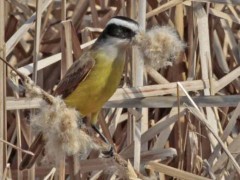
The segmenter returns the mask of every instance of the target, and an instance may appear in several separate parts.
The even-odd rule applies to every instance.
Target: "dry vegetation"
[[[26,151],[34,138],[34,133],[29,124],[29,109],[41,108],[43,99],[39,98],[26,98],[23,90],[23,86],[16,77],[10,71],[6,72],[6,65],[0,60],[0,179],[35,179],[35,177],[50,179],[54,176],[60,179],[119,179],[123,178],[136,179],[170,179],[174,177],[178,179],[240,179],[239,157],[240,147],[240,126],[238,121],[240,112],[240,80],[240,4],[239,0],[149,0],[145,1],[123,0],[64,0],[60,1],[44,0],[33,1],[29,0],[0,0],[0,57],[6,60],[21,72],[30,77],[43,89],[50,93],[71,64],[76,59],[81,55],[83,51],[88,49],[101,32],[107,22],[112,16],[119,15],[127,16],[137,20],[144,31],[158,25],[167,25],[176,29],[187,47],[172,65],[159,69],[156,64],[152,63],[142,66],[143,59],[136,48],[128,52],[126,66],[120,87],[107,103],[101,113],[99,125],[107,138],[113,144],[117,153],[113,158],[107,158],[99,157],[99,152],[95,150],[80,156],[76,154],[72,156],[60,157],[57,164],[46,163],[46,158],[40,159],[37,165],[26,171],[19,171],[18,167],[24,153],[31,153]],[[147,47],[143,45],[142,52]]]

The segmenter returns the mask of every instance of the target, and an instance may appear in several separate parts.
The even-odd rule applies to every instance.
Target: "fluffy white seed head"
[[[88,134],[81,130],[79,126],[82,122],[81,121],[80,115],[78,111],[72,108],[68,108],[64,102],[60,97],[56,97],[51,105],[44,103],[42,107],[38,113],[31,118],[31,124],[34,129],[38,131],[42,131],[46,140],[46,144],[45,147],[47,154],[57,160],[60,155],[65,154],[69,155],[78,154],[85,154],[92,149],[98,149],[100,148]]]
[[[145,63],[150,65],[154,68],[158,70],[158,69],[163,68],[170,65],[171,66],[174,61],[175,61],[186,46],[184,42],[180,39],[175,29],[171,27],[165,26],[161,27],[157,26],[149,30],[145,33],[144,32],[140,32],[135,36],[134,43],[140,50],[142,54],[145,61]]]

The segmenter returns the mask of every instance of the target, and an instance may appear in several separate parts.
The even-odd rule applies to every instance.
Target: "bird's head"
[[[132,39],[136,34],[138,31],[139,33],[139,26],[137,22],[129,18],[121,16],[116,16],[112,18],[111,18],[106,25],[105,29],[103,31],[99,37],[97,41],[97,45],[98,43],[102,44],[102,43],[114,46],[123,47],[129,45]]]

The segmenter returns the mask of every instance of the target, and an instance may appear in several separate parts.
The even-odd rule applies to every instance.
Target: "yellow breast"
[[[80,83],[74,91],[67,97],[66,96],[65,102],[68,106],[73,107],[80,111],[81,115],[87,115],[99,111],[104,104],[113,94],[117,88],[119,84],[123,70],[124,66],[124,53],[119,56],[114,60],[110,59],[105,53],[98,53],[95,57],[96,63],[91,71],[84,81]]]

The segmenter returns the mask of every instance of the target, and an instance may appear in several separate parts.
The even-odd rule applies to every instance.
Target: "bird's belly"
[[[102,67],[97,67],[97,66],[93,69],[85,80],[79,84],[77,88],[67,97],[66,96],[65,102],[68,106],[73,107],[80,111],[81,115],[87,115],[91,113],[99,111],[104,104],[113,94],[117,88],[119,84],[121,78],[122,70],[123,72],[124,61],[120,61],[119,63],[111,64],[101,64]]]

